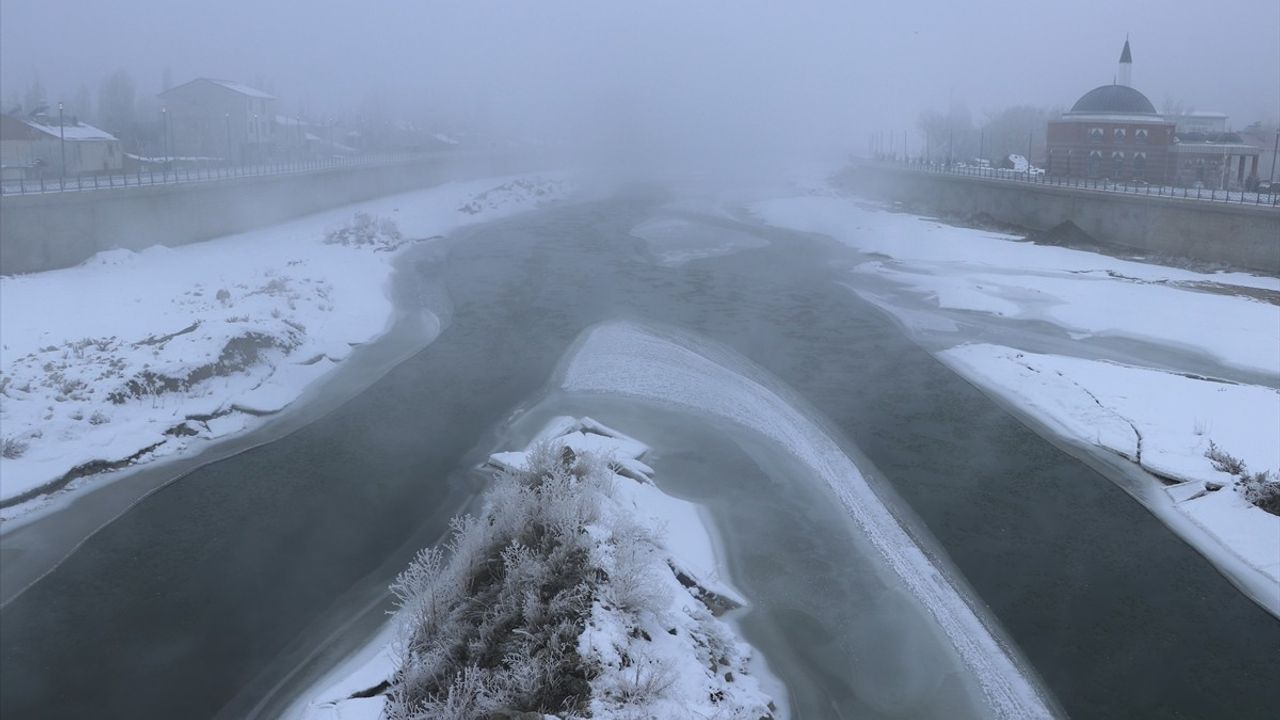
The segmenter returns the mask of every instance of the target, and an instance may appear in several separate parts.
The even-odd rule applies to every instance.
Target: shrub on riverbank
[[[579,713],[586,707],[588,671],[575,649],[598,588],[598,570],[590,561],[593,543],[586,526],[599,519],[599,497],[613,477],[598,464],[582,458],[559,460],[545,450],[535,453],[529,471],[503,474],[489,494],[489,503],[482,516],[456,519],[447,554],[437,549],[423,550],[392,587],[401,607],[403,651],[387,709],[390,720],[472,718],[513,710]]]
[[[1250,472],[1244,460],[1229,453],[1217,446],[1214,442],[1210,441],[1209,447],[1205,454],[1215,469],[1236,476],[1235,485],[1245,500],[1269,513],[1280,516],[1280,477],[1273,477],[1270,471]]]
[[[677,566],[654,531],[634,518],[635,510],[624,503],[619,484],[637,482],[614,474],[607,460],[552,444],[529,451],[519,468],[499,473],[480,516],[455,519],[453,536],[443,549],[423,550],[392,587],[399,602],[398,665],[387,690],[384,714],[390,720],[449,720],[528,717],[713,717],[752,720],[771,717],[772,706],[747,672],[748,651],[712,613],[702,595],[713,595]]]

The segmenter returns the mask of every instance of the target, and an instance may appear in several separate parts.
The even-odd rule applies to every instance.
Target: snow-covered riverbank
[[[50,501],[50,497],[102,473],[196,451],[207,443],[253,428],[263,417],[283,410],[359,346],[380,337],[395,315],[387,290],[395,257],[408,245],[438,237],[464,225],[495,219],[569,196],[572,188],[563,176],[533,175],[452,183],[346,207],[251,232],[178,248],[154,247],[136,253],[125,250],[103,251],[79,267],[0,279],[0,419],[4,445],[0,465],[0,518],[12,518]]]
[[[562,417],[552,420],[525,451],[494,453],[487,466],[502,475],[486,510],[489,525],[507,522],[497,515],[508,478],[545,470],[548,462],[574,468],[584,460],[582,483],[602,483],[590,489],[587,530],[592,561],[608,567],[601,583],[591,590],[592,599],[576,641],[577,661],[593,669],[586,680],[592,717],[737,718],[786,717],[785,709],[773,704],[754,674],[764,668],[719,615],[746,602],[721,574],[711,535],[696,506],[663,493],[651,483],[652,470],[642,461],[647,446],[591,419]],[[367,647],[331,672],[286,713],[286,718],[361,720],[379,718],[387,708],[388,682],[406,682],[405,667],[423,660],[402,651],[418,629],[410,602],[394,623],[387,626]],[[602,476],[588,468],[597,461],[605,463]],[[571,678],[548,678],[559,684]]]
[[[827,235],[862,253],[850,273],[850,288],[893,315],[942,360],[979,387],[1026,411],[1044,430],[1085,447],[1126,458],[1150,473],[1147,484],[1136,496],[1273,612],[1280,613],[1280,518],[1247,501],[1245,484],[1216,468],[1206,455],[1212,445],[1244,461],[1253,473],[1268,472],[1271,482],[1280,479],[1280,284],[1280,279],[1233,272],[1206,273],[1121,259],[1097,253],[1034,244],[1012,235],[952,226],[847,197],[828,188],[752,204],[752,211],[768,224]]]

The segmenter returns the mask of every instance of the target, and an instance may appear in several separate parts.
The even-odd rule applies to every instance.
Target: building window
[[[1105,137],[1105,131],[1099,127],[1089,128],[1088,134],[1090,142],[1102,142]]]
[[[1113,132],[1113,141],[1116,143],[1124,143],[1126,139],[1126,128],[1115,128]]]
[[[1124,153],[1120,152],[1113,152],[1111,156],[1112,164],[1112,168],[1111,177],[1118,178],[1123,176],[1124,164]]]
[[[1090,151],[1088,158],[1088,163],[1087,168],[1089,177],[1098,177],[1101,173],[1102,153],[1099,151]]]
[[[1134,137],[1134,143],[1146,144],[1148,140],[1148,130],[1140,128],[1135,130]]]
[[[1146,169],[1146,154],[1141,152],[1134,154],[1132,166],[1134,176],[1138,178],[1144,178]]]

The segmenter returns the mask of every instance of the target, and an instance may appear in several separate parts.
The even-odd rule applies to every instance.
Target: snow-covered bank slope
[[[683,335],[623,322],[600,324],[583,334],[562,370],[560,386],[570,392],[600,394],[652,402],[732,423],[765,438],[806,467],[833,492],[893,581],[922,608],[920,616],[932,624],[942,639],[943,652],[953,656],[965,679],[981,690],[991,718],[1042,718],[1054,715],[1030,671],[1021,664],[1007,644],[998,637],[994,622],[982,615],[977,601],[966,597],[935,559],[924,552],[834,439],[791,401],[753,377],[756,372],[745,360],[727,350]]]
[[[849,276],[852,290],[893,315],[942,360],[978,386],[1025,410],[1044,430],[1089,448],[1119,454],[1152,473],[1138,498],[1272,612],[1280,614],[1280,519],[1245,501],[1231,476],[1216,470],[1205,456],[1209,443],[1245,461],[1254,473],[1280,469],[1280,279],[1237,273],[1205,273],[1121,259],[1097,253],[1034,244],[1011,235],[952,226],[839,195],[829,188],[752,204],[752,212],[769,224],[826,235],[862,253]],[[1189,482],[1169,487],[1155,476]],[[1206,481],[1224,489],[1204,492]]]
[[[0,463],[0,503],[28,496],[71,475],[90,474],[191,449],[254,424],[256,416],[281,410],[358,346],[386,331],[395,311],[386,289],[399,249],[465,225],[509,215],[567,195],[570,187],[562,178],[530,176],[453,183],[355,205],[247,233],[177,248],[153,247],[138,253],[120,249],[100,253],[79,267],[0,279],[0,427],[5,448]],[[374,224],[356,228],[355,213],[365,213]],[[379,218],[395,223],[379,227]]]
[[[1234,477],[1217,469],[1206,455],[1211,442],[1260,471],[1280,472],[1280,390],[1221,382],[1100,361],[1020,352],[1003,346],[974,344],[943,351],[941,358],[968,379],[1001,395],[1065,437],[1110,450],[1177,484],[1167,486],[1152,482],[1147,502],[1159,511],[1171,505],[1264,578],[1258,593],[1280,613],[1280,518],[1246,501]]]
[[[1280,295],[1280,279],[1237,273],[1204,273],[1119,259],[1097,253],[1033,244],[1011,235],[957,227],[835,196],[809,196],[769,200],[753,204],[751,210],[768,224],[827,235],[862,252],[882,256],[858,266],[857,272],[887,279],[916,295],[926,305],[941,309],[972,311],[1016,320],[1042,320],[1064,328],[1079,338],[1112,336],[1201,351],[1225,365],[1259,373],[1280,374],[1280,306],[1257,299],[1258,295]]]
[[[560,717],[559,713],[588,711],[593,718],[768,718],[777,712],[747,668],[751,652],[716,615],[733,601],[733,590],[715,579],[710,536],[691,505],[661,493],[648,479],[652,471],[640,460],[647,447],[589,419],[556,418],[527,451],[494,454],[489,463],[499,474],[480,518],[459,522],[448,557],[428,551],[396,584],[403,606],[397,618],[396,640],[382,650],[364,653],[336,674],[339,679],[287,716],[307,718],[488,718],[492,712],[534,712],[534,717]],[[471,607],[484,598],[483,628],[493,625],[498,631],[464,639],[457,634],[473,631]],[[559,647],[544,647],[543,636],[558,637]],[[476,575],[474,567],[499,568]]]

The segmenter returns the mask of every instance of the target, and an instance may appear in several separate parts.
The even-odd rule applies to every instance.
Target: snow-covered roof
[[[209,78],[197,78],[180,85],[164,90],[159,94],[162,96],[184,87],[188,86],[194,83],[205,82],[211,83],[232,91],[249,97],[267,99],[276,99],[275,96],[253,87],[234,81]]]
[[[204,79],[239,93],[252,97],[267,99],[275,99],[275,96],[239,82],[208,78]]]
[[[21,120],[28,126],[38,131],[49,135],[55,138],[64,138],[68,141],[116,141],[116,137],[104,130],[84,123],[69,123],[60,128],[56,120],[43,118],[39,120]]]

